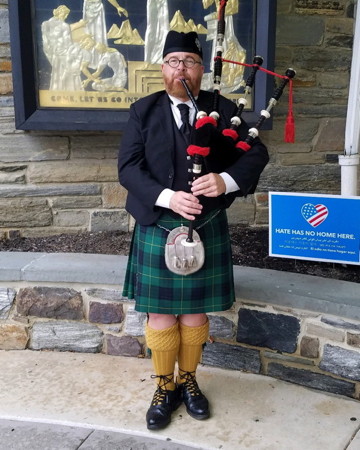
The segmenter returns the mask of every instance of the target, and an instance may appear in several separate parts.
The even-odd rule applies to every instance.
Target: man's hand
[[[223,179],[219,174],[213,173],[208,174],[203,176],[193,181],[191,190],[194,196],[203,195],[207,197],[217,197],[222,194],[226,193],[226,187],[225,183]]]
[[[186,219],[191,220],[195,220],[195,215],[201,214],[202,206],[197,198],[193,194],[182,191],[176,191],[172,196],[170,200],[170,209],[179,214]]]

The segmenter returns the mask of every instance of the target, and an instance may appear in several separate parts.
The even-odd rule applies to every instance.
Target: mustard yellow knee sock
[[[174,325],[168,328],[159,330],[151,328],[146,324],[145,333],[147,346],[151,350],[153,366],[155,371],[155,377],[158,378],[157,383],[163,388],[169,390],[175,390],[174,375],[174,370],[180,342],[180,338],[178,322],[177,321]]]
[[[197,366],[201,359],[203,344],[207,341],[209,333],[209,321],[207,320],[205,324],[197,327],[190,327],[180,323],[180,344],[178,360],[179,372],[179,376],[177,380],[179,384],[185,382],[186,378],[181,376],[187,372],[195,373]]]

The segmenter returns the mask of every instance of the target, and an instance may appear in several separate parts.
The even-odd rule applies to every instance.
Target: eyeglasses
[[[184,62],[183,63],[186,68],[192,68],[197,64],[202,64],[202,62],[198,61],[191,57],[188,57],[184,59],[179,59],[176,57],[171,57],[169,60],[165,61],[164,62],[164,63],[169,65],[172,68],[176,68],[179,66],[180,62]]]

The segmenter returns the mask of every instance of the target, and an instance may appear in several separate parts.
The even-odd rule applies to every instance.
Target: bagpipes
[[[188,154],[197,160],[197,166],[199,159],[194,155],[206,156],[210,167],[215,166],[220,173],[235,162],[246,152],[250,150],[265,120],[270,118],[270,112],[277,103],[282,95],[287,84],[290,83],[289,102],[289,113],[286,121],[285,142],[294,142],[294,121],[292,109],[292,81],[296,72],[291,68],[287,69],[285,75],[280,75],[262,67],[263,61],[262,56],[254,56],[252,64],[247,64],[222,58],[225,33],[225,12],[227,0],[221,0],[219,6],[216,45],[216,55],[214,59],[214,87],[213,109],[209,116],[204,112],[198,112],[191,144],[188,148]],[[241,65],[253,68],[246,81],[243,97],[239,99],[238,106],[235,116],[231,118],[230,127],[221,131],[217,128],[219,116],[218,110],[219,106],[220,90],[223,62]],[[261,111],[259,119],[253,127],[248,130],[248,134],[244,140],[239,139],[238,129],[241,123],[241,116],[247,103],[247,98],[252,92],[255,82],[256,75],[259,70],[276,77],[282,78],[281,84],[275,89],[266,109]],[[186,80],[180,80],[193,104],[197,110],[195,99],[186,84]]]
[[[225,34],[225,11],[227,0],[220,0],[218,18],[214,68],[213,102],[212,111],[209,115],[203,111],[199,111],[194,97],[186,83],[185,79],[180,79],[196,111],[196,119],[195,128],[191,136],[191,143],[187,149],[187,154],[191,156],[193,165],[192,171],[193,181],[202,175],[202,167],[205,162],[208,171],[215,171],[211,169],[216,166],[216,172],[220,173],[224,171],[252,148],[259,134],[259,130],[263,124],[270,116],[270,112],[280,99],[287,84],[290,83],[289,104],[289,114],[286,122],[285,137],[285,142],[294,142],[294,122],[292,110],[292,80],[296,73],[290,67],[283,76],[263,68],[263,57],[255,56],[252,64],[248,64],[227,60],[222,57]],[[202,242],[193,227],[193,221],[190,221],[188,228],[182,226],[174,230],[167,246],[167,265],[169,269],[178,274],[187,275],[200,269],[204,261],[204,251]],[[220,90],[223,62],[242,65],[253,68],[246,81],[244,89],[244,94],[239,100],[236,114],[231,118],[229,128],[218,130]],[[241,116],[247,103],[247,98],[251,93],[255,83],[256,74],[260,70],[282,79],[280,85],[275,89],[266,109],[261,111],[260,116],[254,126],[248,130],[248,134],[244,140],[240,140],[238,130],[242,122]],[[182,252],[183,256],[180,261],[178,254]]]

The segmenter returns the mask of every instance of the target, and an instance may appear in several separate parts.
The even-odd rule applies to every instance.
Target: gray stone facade
[[[275,71],[283,74],[288,67],[294,67],[297,73],[294,83],[294,110],[296,130],[296,143],[286,144],[283,138],[284,126],[288,105],[287,90],[273,112],[273,130],[260,132],[269,149],[271,160],[263,174],[257,193],[245,199],[238,199],[229,211],[230,222],[253,226],[266,226],[268,222],[267,193],[269,190],[340,194],[340,169],[337,156],[343,153],[345,122],[352,51],[354,2],[350,0],[321,1],[277,0],[276,52]],[[15,130],[8,11],[8,2],[2,1],[0,7],[0,237],[7,237],[15,231],[22,236],[45,235],[86,231],[119,230],[126,231],[132,225],[124,209],[126,191],[118,184],[116,159],[122,133],[86,132],[24,132]]]
[[[261,132],[261,137],[268,147],[271,159],[263,174],[256,194],[236,201],[229,211],[230,223],[265,227],[268,223],[268,190],[340,194],[340,168],[337,162],[338,156],[343,153],[349,79],[352,51],[354,1],[349,0],[329,1],[277,0],[276,71],[282,73],[290,66],[298,71],[294,83],[294,110],[296,125],[296,144],[286,144],[282,138],[287,110],[287,95],[274,110],[273,130]],[[126,193],[117,180],[116,161],[121,133],[22,132],[15,129],[7,1],[0,1],[0,239],[15,233],[25,236],[47,235],[83,231],[128,230],[132,223],[124,209]],[[281,298],[276,305],[241,297],[229,312],[210,316],[211,338],[204,350],[203,363],[225,368],[264,374],[310,387],[360,399],[360,321],[333,316],[331,308],[324,313],[315,310],[303,301],[302,308],[284,307]],[[3,285],[0,291],[0,350],[21,349],[94,352],[135,357],[147,356],[143,333],[145,315],[136,313],[132,302],[122,297],[119,287],[99,285],[72,286],[72,277],[68,275],[66,286],[54,286],[57,280],[48,280],[46,267],[42,267],[44,284],[36,286],[30,283]],[[324,308],[331,302],[327,299],[323,301]],[[90,283],[96,283],[92,274]]]
[[[321,312],[321,304],[316,296],[312,299],[314,306],[319,308],[318,312],[300,309],[303,304],[298,300],[299,307],[290,306],[293,302],[289,296],[286,308],[278,303],[266,304],[260,298],[254,301],[245,297],[238,297],[236,302],[229,311],[209,314],[210,336],[203,353],[202,364],[228,369],[262,374],[316,389],[360,399],[360,321],[337,317]],[[79,286],[79,284],[66,283],[67,287],[43,283],[36,286],[13,283],[14,287],[6,288],[6,283],[2,281],[0,289],[0,350],[44,350],[95,353],[99,352],[110,355],[133,357],[149,357],[144,336],[146,314],[135,312],[133,302],[121,296],[121,285],[117,292],[112,285],[96,284]]]

